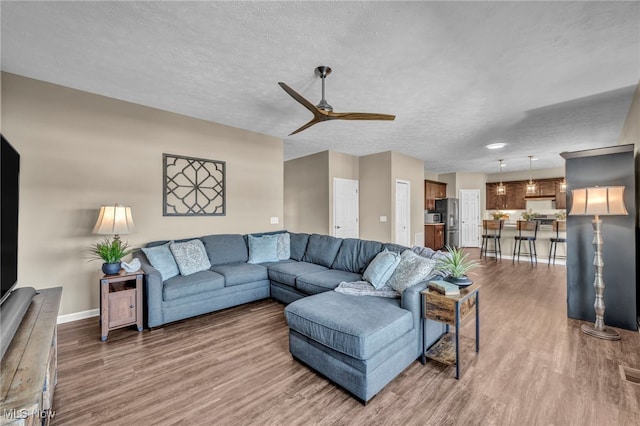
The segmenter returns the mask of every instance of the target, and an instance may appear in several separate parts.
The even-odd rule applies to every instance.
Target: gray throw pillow
[[[248,263],[255,264],[270,262],[276,262],[279,260],[278,255],[278,235],[272,235],[263,235],[259,237],[251,235],[248,236],[249,253],[249,258]]]
[[[195,239],[186,242],[170,244],[170,248],[180,271],[181,275],[186,276],[212,268],[203,244],[199,239]]]
[[[152,266],[159,271],[164,281],[178,275],[179,273],[179,269],[174,257],[170,249],[171,242],[165,244],[153,247],[141,248],[141,249],[146,256]]]
[[[370,263],[365,270],[363,275],[363,279],[370,283],[376,289],[382,288],[388,281],[401,261],[401,256],[397,253],[384,250],[376,255],[376,256]]]
[[[422,257],[414,253],[409,249],[402,252],[400,262],[395,271],[386,284],[401,294],[407,288],[427,279],[431,274],[436,264],[435,260]]]
[[[290,259],[291,255],[290,238],[290,234],[286,232],[284,233],[276,234],[278,238],[277,243],[277,252],[278,260],[285,260]]]

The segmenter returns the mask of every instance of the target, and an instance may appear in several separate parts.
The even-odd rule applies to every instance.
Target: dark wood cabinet
[[[529,197],[552,197],[556,199],[556,209],[566,209],[566,193],[560,192],[560,184],[564,178],[552,178],[550,179],[538,179],[534,180],[536,187],[536,193],[532,195],[526,193],[526,186],[529,180],[503,182],[506,190],[506,195],[497,195],[498,182],[486,183],[486,210],[521,210],[526,209],[526,199]]]
[[[425,180],[425,210],[435,210],[435,200],[442,199],[446,198],[446,183],[439,182],[427,180]]]
[[[444,235],[444,224],[429,224],[425,226],[425,246],[435,250],[443,249],[445,240]]]

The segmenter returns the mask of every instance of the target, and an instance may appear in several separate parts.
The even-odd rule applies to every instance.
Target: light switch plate
[[[270,223],[273,224],[278,224],[279,222],[279,217],[271,217],[270,219]]]
[[[387,222],[387,216],[380,216],[380,222]]]

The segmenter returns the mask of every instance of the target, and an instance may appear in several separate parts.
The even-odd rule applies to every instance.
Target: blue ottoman
[[[414,320],[411,312],[400,307],[400,300],[368,296],[353,296],[330,291],[297,300],[285,307],[285,314],[289,329],[289,349],[294,357],[350,392],[365,404],[369,400],[416,359],[417,333],[414,327]]]

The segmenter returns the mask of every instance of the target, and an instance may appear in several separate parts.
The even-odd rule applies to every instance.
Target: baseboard
[[[57,316],[57,324],[61,324],[65,323],[79,320],[87,318],[99,316],[99,309],[93,309],[69,314],[61,315]]]

